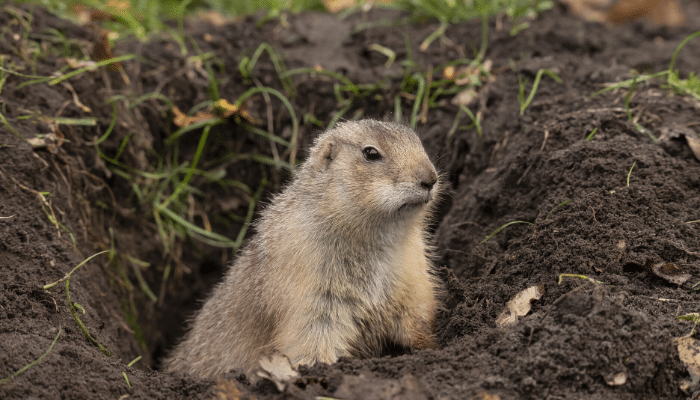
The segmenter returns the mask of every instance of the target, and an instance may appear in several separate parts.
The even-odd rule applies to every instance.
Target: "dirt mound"
[[[219,28],[195,21],[185,25],[194,42],[179,43],[164,35],[145,43],[118,40],[114,55],[135,54],[118,69],[90,71],[55,84],[25,82],[68,70],[66,57],[92,53],[101,31],[72,25],[41,10],[9,6],[0,11],[1,95],[0,180],[0,379],[15,373],[50,350],[40,362],[0,384],[1,398],[210,398],[214,396],[233,398],[455,398],[695,398],[700,390],[680,360],[674,339],[690,333],[693,324],[675,317],[698,312],[700,264],[700,161],[687,144],[700,133],[699,102],[664,87],[665,79],[638,81],[632,95],[626,86],[590,97],[609,83],[633,78],[632,69],[647,74],[667,69],[676,48],[692,31],[637,23],[614,27],[578,21],[555,9],[512,37],[502,20],[491,20],[485,59],[493,64],[469,109],[480,121],[481,136],[469,116],[451,101],[456,92],[436,92],[449,61],[473,57],[481,42],[481,22],[453,25],[423,52],[419,46],[440,24],[414,23],[401,30],[389,25],[399,14],[376,10],[342,20],[326,14],[299,14],[259,25],[254,17]],[[233,372],[218,382],[159,372],[158,362],[184,332],[185,322],[225,269],[231,253],[182,239],[165,259],[158,223],[127,175],[138,169],[155,173],[174,131],[170,105],[149,94],[158,93],[184,111],[208,100],[212,90],[231,102],[256,85],[294,92],[290,102],[299,122],[297,150],[279,149],[246,131],[244,118],[231,118],[210,131],[216,145],[202,159],[213,161],[232,148],[242,156],[226,166],[224,173],[252,189],[249,194],[220,187],[201,175],[190,182],[201,194],[201,210],[246,212],[253,191],[264,198],[284,184],[289,174],[259,160],[289,160],[298,149],[299,159],[321,128],[339,118],[394,118],[397,109],[408,124],[416,120],[425,145],[452,185],[434,228],[440,273],[448,290],[439,320],[441,348],[375,359],[344,359],[336,364],[300,368],[304,377],[281,393],[267,380],[251,386]],[[245,104],[247,113],[291,143],[293,119],[283,102],[257,95]],[[513,325],[498,327],[496,320],[510,299],[529,286],[544,287],[544,295]],[[685,78],[700,62],[700,38],[683,46],[674,65]],[[291,74],[280,76],[277,61],[264,54],[246,77],[240,72],[263,42],[277,50]],[[518,94],[522,82],[525,98],[542,68],[557,74],[561,83],[544,73],[532,101],[522,114]],[[182,160],[191,159],[202,133],[185,133],[177,151]],[[44,289],[91,255],[107,249],[56,286]],[[208,71],[195,57],[184,56],[183,48],[215,60],[217,68]],[[95,118],[93,124],[55,125],[55,118]],[[358,86],[353,90],[334,77],[309,70],[338,72]],[[244,222],[228,226],[214,219],[213,228],[238,232]],[[156,183],[154,175],[144,174],[138,184]],[[431,88],[421,104],[420,85]],[[484,241],[496,229],[514,221],[494,236]]]

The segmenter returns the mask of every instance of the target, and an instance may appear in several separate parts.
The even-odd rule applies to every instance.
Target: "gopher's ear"
[[[313,159],[313,163],[317,171],[321,171],[327,169],[335,158],[336,158],[339,150],[339,146],[334,137],[326,137],[318,141],[312,150],[311,158]]]

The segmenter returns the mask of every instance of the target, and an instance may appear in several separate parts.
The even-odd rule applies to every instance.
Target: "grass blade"
[[[534,224],[526,221],[512,221],[498,228],[484,239],[480,244],[485,242],[497,234],[503,229],[509,226],[514,224],[523,223],[531,225],[535,225]]]
[[[62,332],[62,328],[59,324],[58,332],[48,349],[39,358],[23,367],[11,375],[7,377],[0,380],[0,384],[8,381],[14,378],[20,374],[38,363],[46,356],[51,352]]]

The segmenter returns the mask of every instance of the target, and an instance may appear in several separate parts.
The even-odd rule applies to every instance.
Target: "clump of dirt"
[[[156,224],[110,159],[144,170],[155,164],[174,128],[169,108],[151,98],[131,107],[121,100],[159,92],[185,111],[209,98],[208,70],[182,54],[180,44],[164,36],[145,43],[118,40],[114,55],[135,54],[135,59],[122,61],[123,71],[100,70],[79,75],[59,84],[21,84],[36,76],[49,76],[66,65],[66,56],[90,53],[102,34],[98,28],[74,26],[43,11],[9,5],[0,14],[2,67],[2,114],[8,123],[0,127],[0,348],[0,380],[42,356],[58,334],[54,347],[40,362],[0,385],[2,398],[106,397],[155,398],[246,398],[470,398],[695,398],[700,390],[680,360],[673,339],[688,334],[693,325],[675,317],[698,311],[700,266],[700,162],[684,137],[700,133],[699,104],[693,97],[675,95],[659,81],[638,82],[631,96],[625,87],[590,97],[609,83],[631,78],[633,69],[645,73],[666,70],[677,45],[693,31],[686,28],[662,28],[643,22],[613,27],[576,20],[555,8],[513,37],[500,19],[491,21],[485,58],[491,61],[493,78],[480,88],[471,110],[481,117],[482,138],[475,129],[453,129],[472,122],[457,109],[449,96],[438,96],[418,128],[428,151],[451,184],[435,224],[439,271],[448,292],[439,319],[440,348],[375,359],[344,359],[333,365],[301,367],[302,378],[281,392],[268,380],[252,385],[233,372],[216,382],[160,372],[159,361],[183,333],[187,321],[225,269],[231,255],[211,247],[181,244],[172,274],[162,283],[167,265]],[[232,101],[256,84],[286,90],[270,57],[262,56],[252,71],[253,80],[242,76],[238,67],[264,42],[278,50],[288,69],[320,68],[341,73],[357,85],[385,82],[370,95],[339,103],[336,81],[323,74],[294,74],[292,105],[297,116],[310,115],[299,124],[299,155],[322,128],[336,116],[393,118],[397,98],[403,116],[411,116],[416,98],[401,92],[402,64],[410,56],[415,69],[440,80],[439,65],[473,55],[481,40],[480,22],[453,25],[424,52],[418,47],[440,24],[420,21],[400,31],[385,24],[401,15],[377,9],[343,20],[324,14],[298,14],[259,25],[254,17],[218,28],[196,20],[185,25],[200,51],[217,58],[218,96]],[[218,145],[245,154],[273,154],[269,142],[251,137],[234,117],[210,133]],[[253,187],[266,176],[268,196],[289,178],[283,171],[253,162],[250,157],[227,166],[226,174]],[[292,118],[280,102],[258,96],[246,104],[248,113],[271,125],[282,138],[290,139]],[[495,322],[509,300],[525,288],[542,285],[545,294],[515,324],[502,327]],[[204,193],[204,209],[246,209],[247,197],[196,178],[191,182]],[[21,118],[38,114],[52,117],[97,118],[95,126],[58,125],[61,141],[44,148],[32,147],[26,140],[56,133],[56,128],[42,118]],[[89,255],[109,249],[76,271],[69,280],[70,300],[90,335],[112,353],[110,358],[84,336],[67,301],[65,281],[46,291],[42,286],[59,279]],[[690,40],[680,52],[675,64],[683,78],[700,62],[700,40]],[[676,285],[640,266],[646,262],[675,264],[691,279]],[[546,68],[561,77],[561,84],[544,74],[530,107],[521,114],[517,95],[522,81],[527,95],[539,70]],[[182,159],[195,153],[197,135],[182,136]],[[155,302],[138,288],[137,272],[158,294]],[[60,50],[50,43],[52,28],[68,39]],[[395,63],[373,49],[376,43],[395,52]],[[488,234],[512,221],[526,221],[508,226],[485,242]],[[142,269],[128,261],[127,255],[150,264]],[[100,157],[94,147],[107,131],[112,134],[98,144],[105,157]],[[689,15],[700,15],[696,3],[689,3]],[[115,108],[120,118],[110,129]],[[203,158],[218,158],[217,149]]]

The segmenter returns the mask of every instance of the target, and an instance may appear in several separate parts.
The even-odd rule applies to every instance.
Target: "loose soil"
[[[127,181],[96,155],[94,142],[111,126],[113,107],[106,99],[120,94],[132,99],[157,90],[184,111],[208,99],[206,70],[187,59],[174,39],[117,40],[115,55],[136,54],[138,58],[122,62],[123,74],[105,69],[72,77],[67,85],[35,84],[17,88],[29,78],[8,74],[1,93],[2,113],[18,136],[2,124],[0,135],[0,378],[9,376],[42,355],[61,330],[55,345],[42,361],[0,385],[0,398],[261,398],[465,399],[470,398],[594,399],[698,398],[700,389],[681,362],[673,339],[690,333],[693,324],[675,317],[699,311],[700,247],[700,166],[683,136],[700,133],[700,105],[693,98],[674,95],[658,81],[638,84],[629,101],[632,116],[658,143],[627,118],[624,88],[589,97],[608,83],[631,78],[631,69],[650,73],[667,69],[674,50],[692,29],[657,27],[642,21],[619,26],[582,22],[556,7],[512,37],[508,21],[492,18],[486,59],[492,60],[494,80],[481,88],[472,111],[482,114],[483,138],[474,129],[451,131],[458,109],[445,96],[417,127],[428,151],[451,185],[434,224],[438,272],[447,290],[439,320],[440,348],[371,359],[343,359],[336,364],[300,368],[304,377],[280,393],[269,380],[250,385],[235,370],[217,382],[161,372],[159,362],[183,333],[187,322],[234,255],[212,248],[181,245],[178,262],[155,303],[140,290],[134,272],[137,267],[151,288],[159,289],[166,264],[153,216],[144,212]],[[482,40],[479,21],[449,26],[445,40],[437,40],[424,52],[418,47],[439,25],[433,22],[416,22],[398,27],[389,26],[400,14],[377,10],[340,20],[332,15],[306,13],[257,24],[256,17],[217,26],[196,20],[184,24],[199,50],[188,41],[188,55],[213,52],[219,95],[232,102],[256,83],[243,79],[237,65],[264,42],[279,50],[288,69],[317,66],[339,72],[357,84],[387,83],[374,94],[354,102],[345,117],[393,118],[395,96],[400,95],[401,69],[410,42],[412,60],[425,71],[449,61],[472,56]],[[27,75],[49,76],[66,63],[51,47],[50,28],[66,35],[68,51],[88,49],[99,41],[93,29],[61,20],[41,9],[9,5],[0,14],[2,66]],[[147,170],[174,128],[164,103],[149,99],[130,109],[116,101],[119,120],[99,149],[133,167]],[[331,78],[301,74],[294,77],[296,115],[312,114],[325,125],[340,111]],[[18,117],[38,112],[50,117],[97,117],[97,126],[59,126],[68,142],[46,149],[33,149],[25,140],[53,131],[47,123]],[[255,187],[267,176],[266,199],[290,178],[284,172],[243,159],[227,167],[227,176]],[[269,142],[247,134],[234,119],[213,132],[212,140],[246,154],[271,154]],[[201,209],[230,209],[244,214],[249,198],[195,178],[191,183],[204,192]],[[495,323],[508,301],[525,288],[541,285],[545,293],[517,323],[502,328]],[[71,313],[63,282],[46,291],[41,287],[60,278],[90,255],[111,248],[115,252],[95,257],[70,278],[70,301],[93,338],[111,352],[110,358],[86,338]],[[528,94],[537,71],[542,67],[559,74],[561,84],[545,75],[525,115],[519,114],[518,77],[526,80]],[[670,283],[641,266],[647,261],[674,264],[692,277],[682,284]],[[700,64],[699,38],[685,45],[675,64],[684,77]],[[283,90],[272,62],[265,54],[253,70],[259,84]],[[289,139],[292,121],[283,105],[272,99],[274,133]],[[308,119],[300,123],[300,156],[321,129]],[[246,106],[253,117],[266,122],[267,103],[257,95]],[[182,159],[191,156],[200,136],[196,132],[182,136]],[[387,68],[385,56],[369,48],[374,43],[396,51],[396,62]],[[510,225],[484,243],[485,236],[513,220],[530,222]],[[403,96],[403,116],[410,115],[415,100]],[[147,269],[128,263],[127,255],[151,264]],[[32,58],[28,43],[38,43],[43,55]],[[687,3],[689,15],[698,20],[698,2]],[[29,26],[18,22],[17,16],[32,16]],[[234,238],[240,225],[222,233]],[[131,136],[125,151],[118,150],[127,135]],[[77,106],[72,92],[91,112]],[[36,61],[36,69],[17,69]],[[560,274],[585,274],[587,280]],[[460,126],[472,122],[462,113]],[[44,203],[38,192],[50,192]]]

